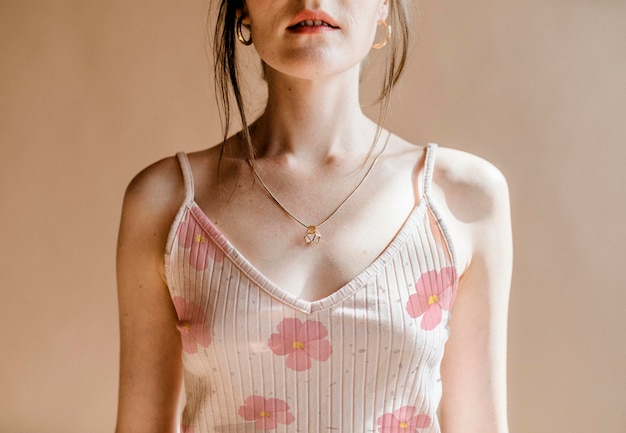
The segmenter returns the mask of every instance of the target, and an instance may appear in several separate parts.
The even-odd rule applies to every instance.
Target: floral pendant
[[[305,243],[308,245],[318,244],[321,238],[321,234],[317,228],[316,226],[309,226],[305,235],[304,238]]]

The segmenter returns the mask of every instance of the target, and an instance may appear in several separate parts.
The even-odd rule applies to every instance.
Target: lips
[[[289,29],[296,29],[306,27],[325,27],[335,29],[339,28],[333,17],[326,13],[321,11],[315,11],[305,10],[295,16],[291,21],[288,26]]]

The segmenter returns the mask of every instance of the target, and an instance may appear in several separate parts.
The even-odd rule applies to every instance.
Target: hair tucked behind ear
[[[404,71],[408,55],[409,47],[414,35],[412,30],[413,12],[410,0],[390,0],[388,21],[392,28],[392,32],[389,43],[389,48],[387,54],[387,68],[385,76],[379,96],[375,102],[378,103],[389,97],[393,87],[397,82]]]
[[[231,116],[232,98],[234,98],[242,125],[242,139],[240,143],[241,150],[248,161],[252,162],[254,158],[254,153],[249,132],[249,128],[242,95],[240,88],[240,76],[237,66],[236,43],[237,45],[236,26],[238,15],[244,7],[244,0],[221,0],[217,15],[217,20],[214,38],[214,64],[216,96],[222,109],[223,144],[221,151],[221,156],[224,151],[224,146],[229,136],[231,123]]]
[[[385,71],[384,72],[380,92],[374,103],[379,105],[379,109],[377,122],[378,126],[374,143],[377,142],[382,131],[382,126],[387,114],[390,102],[391,92],[403,73],[405,68],[409,50],[409,47],[414,35],[412,30],[413,14],[412,0],[389,0],[389,7],[388,22],[392,29],[386,53]]]
[[[237,66],[237,52],[236,22],[239,14],[245,7],[244,0],[221,0],[218,9],[214,40],[214,57],[215,87],[217,98],[222,110],[222,124],[224,132],[223,138],[222,153],[230,132],[232,103],[234,98],[242,125],[241,137],[239,143],[242,152],[249,162],[253,164],[254,154],[240,83],[240,76]],[[374,143],[378,141],[389,106],[391,91],[403,73],[406,63],[409,47],[413,34],[411,29],[412,17],[412,10],[411,3],[415,0],[390,0],[388,21],[392,28],[392,33],[387,47],[385,73],[380,92],[374,103],[380,105],[378,120],[378,128]]]

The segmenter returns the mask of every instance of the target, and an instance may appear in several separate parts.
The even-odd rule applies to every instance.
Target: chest
[[[249,418],[241,409],[254,399],[280,399],[291,413],[285,423],[300,431],[322,431],[332,426],[339,431],[374,431],[380,418],[402,407],[413,406],[434,419],[441,390],[439,368],[448,331],[447,324],[456,286],[456,280],[447,261],[447,254],[428,242],[428,228],[420,223],[427,214],[425,206],[416,208],[389,247],[363,272],[328,297],[310,302],[290,295],[274,285],[261,274],[221,236],[196,206],[192,208],[180,226],[168,259],[168,281],[178,316],[188,380],[188,405],[183,416],[190,424],[199,419],[209,419],[212,426],[227,425],[235,431],[247,431]],[[213,241],[202,244],[215,247],[199,253],[199,247],[176,239],[197,239],[203,231]],[[206,400],[211,413],[200,413]],[[423,302],[425,296],[437,302]],[[351,416],[341,414],[343,407]],[[209,260],[198,261],[205,254]]]
[[[327,296],[345,284],[372,263],[389,245],[403,226],[416,205],[413,190],[409,188],[397,188],[393,194],[374,190],[361,190],[333,215],[326,219],[336,209],[337,200],[328,200],[312,195],[306,200],[295,200],[296,206],[289,210],[300,222],[290,215],[262,191],[249,191],[240,194],[224,206],[217,208],[211,207],[202,213],[212,216],[211,220],[228,241],[258,270],[278,287],[295,296],[311,301]],[[317,226],[313,233],[308,226]],[[308,243],[314,236],[319,238]],[[296,205],[304,202],[303,206]]]

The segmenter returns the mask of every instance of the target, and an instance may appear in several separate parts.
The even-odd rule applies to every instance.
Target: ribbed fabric
[[[449,331],[448,322],[458,282],[453,249],[446,229],[430,197],[436,145],[430,143],[427,148],[422,196],[395,237],[377,259],[356,277],[331,295],[318,301],[309,302],[286,293],[266,278],[231,245],[194,201],[192,173],[186,155],[178,154],[185,180],[186,198],[172,225],[165,256],[166,279],[178,316],[182,341],[186,403],[182,418],[182,433],[232,433],[265,431],[314,433],[321,432],[440,433],[437,414],[441,393],[440,365]]]

